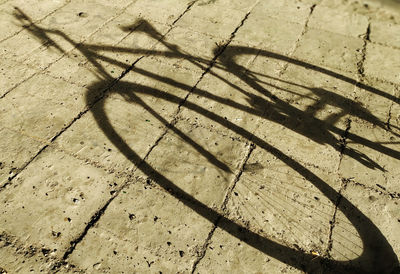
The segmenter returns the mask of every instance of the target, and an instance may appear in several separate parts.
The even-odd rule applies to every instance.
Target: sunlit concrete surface
[[[0,273],[395,273],[399,273],[400,235],[400,15],[398,1],[308,0],[123,0],[117,1],[95,0],[0,0]]]

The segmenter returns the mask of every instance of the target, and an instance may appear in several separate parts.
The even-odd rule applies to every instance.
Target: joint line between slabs
[[[341,179],[342,183],[339,190],[338,195],[339,195],[336,201],[335,206],[334,212],[330,221],[330,228],[328,234],[328,243],[327,247],[325,251],[325,256],[329,257],[328,258],[332,257],[330,255],[331,250],[332,252],[333,244],[333,231],[335,227],[336,223],[336,219],[339,205],[343,197],[342,193],[346,188],[349,181],[348,179],[344,178]]]
[[[30,159],[26,163],[23,167],[19,168],[15,174],[12,177],[8,178],[8,181],[0,187],[0,192],[10,185],[12,180],[22,172],[32,162],[44,151],[63,133],[69,128],[77,121],[81,118],[93,107],[106,96],[107,92],[120,80],[130,71],[131,71],[136,64],[142,59],[149,55],[144,55],[136,59],[129,68],[122,72],[120,76],[112,81],[101,93],[101,95],[76,116],[72,121],[59,132],[51,138],[49,143],[43,147]],[[53,64],[65,56],[67,54],[63,54],[62,56],[42,70],[35,73],[27,79],[22,82],[24,82],[37,75],[41,73]],[[123,11],[104,23],[103,26],[107,23],[113,20],[123,13]],[[173,29],[173,25],[169,29],[158,41],[160,41]],[[194,0],[188,7],[183,13],[184,14],[191,8],[195,2]],[[7,93],[0,97],[1,100],[3,98],[12,91],[10,89]],[[87,40],[90,36],[94,34],[102,28],[100,28],[95,32],[94,32],[84,40]],[[133,4],[133,2],[126,6],[124,10],[128,7]],[[77,46],[81,45],[83,43],[78,43]],[[157,43],[153,45],[154,48]],[[181,18],[182,16],[178,17]]]
[[[232,41],[235,36],[237,31],[242,27],[244,23],[247,19],[251,12],[247,12],[243,19],[242,19],[240,23],[230,35],[229,41],[225,43],[215,55],[208,66],[204,70],[200,77],[179,104],[172,120],[166,126],[165,130],[155,142],[146,154],[142,161],[137,165],[139,166],[147,159],[153,150],[164,137],[172,127],[174,127],[178,121],[178,117],[181,111],[181,107],[186,103],[189,97],[197,87],[202,80],[211,70],[215,64],[218,58],[225,50]],[[181,18],[185,13],[189,11],[191,7],[195,4],[196,1],[193,1],[183,13],[179,18]],[[173,22],[176,23],[177,21]]]
[[[76,247],[84,238],[87,234],[90,229],[98,222],[108,207],[111,202],[116,198],[123,189],[129,185],[129,177],[127,179],[108,201],[92,216],[90,221],[87,225],[84,230],[75,240],[71,241],[71,245],[64,254],[61,261],[55,266],[57,270],[63,265],[68,258],[70,254],[72,254]],[[97,103],[103,99],[108,91],[124,77],[128,73],[129,73],[140,60],[148,56],[149,55],[144,55],[140,57],[127,69],[105,89],[103,91],[101,96],[87,108],[84,112],[80,113],[76,119],[62,131],[59,135],[55,136],[52,140],[53,141],[86,113]],[[179,19],[193,6],[196,1],[193,1],[187,8],[179,17]],[[159,40],[160,42],[173,28],[173,24],[171,27]],[[153,147],[157,145],[157,141],[156,143]],[[178,22],[176,20],[174,23]],[[150,153],[148,152],[146,156]],[[138,166],[141,164],[139,162]]]
[[[207,237],[205,241],[198,257],[195,261],[192,268],[191,273],[193,274],[201,260],[206,256],[207,249],[211,242],[211,240],[217,228],[220,221],[221,221],[222,217],[226,217],[227,205],[232,195],[233,190],[234,190],[243,173],[246,164],[256,146],[252,143],[250,143],[249,148],[242,161],[240,168],[231,185],[228,189],[225,196],[220,208],[222,215],[219,215],[215,221],[212,228]]]

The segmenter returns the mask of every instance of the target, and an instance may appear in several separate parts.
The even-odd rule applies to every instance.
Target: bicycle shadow
[[[44,29],[36,25],[21,11],[17,10],[17,18],[21,21],[28,21],[31,25],[29,31],[40,40],[52,43],[57,50],[65,54],[65,50],[47,35],[54,34],[63,38],[79,50],[96,69],[101,79],[87,87],[86,102],[90,107],[96,104],[96,108],[90,108],[98,126],[116,148],[147,176],[172,195],[200,215],[228,233],[260,251],[298,269],[310,272],[319,270],[346,273],[362,272],[381,273],[388,273],[398,266],[398,258],[385,237],[367,216],[323,180],[302,164],[248,130],[201,106],[164,91],[144,85],[113,78],[98,60],[135,72],[216,102],[279,124],[303,136],[320,144],[326,144],[370,168],[385,171],[380,165],[365,154],[345,146],[335,135],[345,136],[349,139],[395,159],[400,159],[400,152],[369,140],[363,137],[339,128],[335,124],[340,117],[350,114],[386,130],[386,125],[360,104],[326,89],[302,86],[319,98],[315,106],[306,111],[301,110],[273,94],[261,84],[260,75],[250,71],[235,62],[238,51],[243,55],[255,55],[282,61],[327,75],[359,87],[367,91],[398,103],[396,97],[335,72],[275,53],[254,48],[233,46],[217,47],[214,51],[216,58],[211,60],[185,54],[176,46],[163,41],[163,36],[147,21],[139,21],[130,26],[126,27],[126,31],[144,31],[148,35],[163,44],[169,51],[162,51],[133,49],[102,45],[78,44],[61,31]],[[284,245],[262,236],[235,222],[193,197],[145,161],[117,132],[105,110],[106,98],[97,98],[98,91],[110,85],[113,81],[119,83],[113,86],[108,92],[120,95],[127,101],[141,106],[214,165],[224,171],[234,173],[229,167],[183,132],[170,123],[140,97],[141,94],[149,95],[186,108],[237,134],[271,154],[310,182],[342,212],[357,231],[363,244],[363,252],[358,258],[348,261],[338,261],[328,258],[316,257],[312,254]],[[213,94],[206,90],[193,87],[153,72],[131,66],[97,53],[99,49],[119,52],[140,53],[171,58],[184,58],[246,96],[250,106]],[[214,67],[231,73],[260,94],[253,94],[220,76],[209,68]],[[340,115],[322,120],[315,116],[315,110],[323,108],[328,105],[333,105],[343,110]],[[299,127],[299,117],[304,126]],[[398,137],[398,133],[391,133]]]

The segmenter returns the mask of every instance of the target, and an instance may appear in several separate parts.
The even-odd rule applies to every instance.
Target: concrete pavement
[[[294,0],[241,0],[156,1],[134,0],[107,1],[101,0],[50,0],[36,1],[0,0],[0,273],[298,273],[399,273],[400,243],[400,13],[396,1]]]

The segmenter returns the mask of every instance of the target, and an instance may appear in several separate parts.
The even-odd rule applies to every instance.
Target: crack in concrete
[[[194,261],[191,272],[189,273],[194,274],[195,271],[197,267],[200,262],[204,257],[206,253],[208,247],[215,232],[218,226],[218,224],[222,217],[220,216],[219,216],[214,223],[212,228],[209,233],[201,249],[198,253],[199,253],[199,255],[195,261]]]
[[[297,40],[296,39],[295,45],[292,51],[292,54],[294,51],[297,47],[301,39],[306,33],[308,31],[308,27],[309,21],[314,11],[317,4],[314,3],[310,8],[310,11],[307,17],[302,31],[300,35]]]
[[[342,197],[343,199],[342,193],[346,188],[349,180],[344,178],[342,178],[342,183],[339,191],[338,194],[339,195],[337,200],[336,200],[334,212],[331,221],[328,223],[330,223],[330,227],[328,237],[328,245],[325,251],[324,257],[325,255],[327,258],[331,258],[330,253],[332,251],[333,243],[333,231],[335,227],[336,223],[336,218],[339,204],[340,204]]]
[[[191,272],[193,274],[201,260],[205,257],[207,250],[215,231],[218,226],[218,224],[221,220],[227,213],[227,205],[232,195],[233,191],[236,186],[242,175],[248,160],[256,146],[252,143],[250,143],[249,148],[241,164],[240,168],[231,185],[227,190],[223,201],[220,208],[221,213],[215,221],[212,228],[207,237],[200,251],[199,250],[199,255],[193,264]]]
[[[298,47],[302,38],[306,33],[308,31],[308,27],[309,21],[312,15],[317,4],[314,3],[314,4],[310,6],[310,11],[305,21],[302,32],[296,40],[292,48],[293,49],[290,49],[287,55],[287,57],[291,57],[294,53]],[[283,74],[287,69],[289,65],[289,63],[286,63],[279,72],[278,77],[282,76]]]
[[[368,42],[370,42],[370,38],[371,24],[369,23],[366,30],[365,34],[363,36],[363,46],[361,50],[361,58],[357,63],[357,70],[359,78],[359,82],[362,83],[363,83],[365,75],[365,70],[364,65],[366,57],[366,50]]]
[[[332,251],[333,241],[333,231],[335,227],[336,223],[336,218],[338,209],[338,205],[339,205],[343,197],[342,193],[343,193],[349,184],[362,187],[363,188],[378,193],[379,195],[383,195],[388,196],[393,199],[400,199],[400,193],[393,192],[391,193],[386,190],[386,188],[378,184],[375,185],[383,190],[380,190],[369,186],[367,186],[361,183],[354,181],[353,178],[341,178],[342,184],[338,193],[340,195],[339,196],[335,204],[335,208],[334,213],[330,222],[330,228],[328,238],[328,246],[325,252],[325,256],[328,258],[331,258],[330,253]]]
[[[131,177],[127,175],[126,181],[120,186],[109,200],[93,215],[81,234],[77,238],[70,242],[70,245],[59,262],[56,262],[53,266],[52,271],[58,272],[62,266],[67,264],[66,260],[69,256],[75,249],[76,245],[80,243],[87,234],[90,228],[94,226],[105,212],[109,205],[128,184],[129,184]],[[50,143],[52,143],[62,134],[69,128],[93,107],[97,103],[102,100],[110,89],[125,76],[128,72],[132,70],[135,65],[142,59],[148,55],[144,55],[140,57],[127,69],[106,88],[100,93],[103,95],[98,97],[93,103],[89,105],[75,117],[72,121],[50,140]],[[0,188],[0,191],[4,190],[11,182],[15,177],[40,155],[43,151],[49,147],[49,144],[47,144],[19,170],[7,183]],[[181,18],[193,5],[195,2],[194,0],[187,8],[179,18]],[[161,40],[171,31],[173,26],[171,27],[159,40]],[[146,156],[147,157],[151,151],[150,149]],[[178,22],[175,19],[174,23]],[[156,142],[155,146],[159,142]],[[157,45],[155,44],[153,47]]]
[[[250,10],[241,21],[240,23],[230,35],[230,37],[227,42],[223,43],[216,51],[214,56],[207,68],[204,70],[202,74],[198,80],[185,97],[179,105],[178,108],[176,115],[179,113],[182,106],[197,87],[198,85],[202,80],[206,74],[208,74],[215,64],[217,60],[222,54],[232,41],[234,38],[237,32],[243,25],[247,19],[250,14]]]
[[[179,104],[176,112],[173,119],[161,136],[157,140],[151,148],[144,158],[142,162],[145,161],[151,152],[168,132],[170,128],[176,124],[178,120],[178,116],[180,112],[182,107],[199,84],[205,76],[207,74],[208,74],[215,64],[217,60],[223,53],[232,41],[234,38],[238,30],[243,26],[245,22],[248,18],[251,12],[251,9],[244,17],[239,24],[231,34],[229,39],[217,49],[213,58],[207,68],[203,72],[197,81],[187,94],[183,100]],[[213,227],[209,233],[203,246],[202,251],[200,251],[200,255],[194,263],[191,273],[195,271],[197,265],[205,255],[206,249],[213,235],[218,223],[222,217],[220,215],[215,222]],[[251,145],[249,152],[246,156],[245,160],[239,173],[236,177],[233,186],[228,191],[221,208],[222,211],[225,211],[226,204],[229,198],[229,191],[232,191],[236,183],[243,171],[244,165],[249,157],[251,152],[254,148],[254,145]]]
[[[340,155],[339,162],[337,170],[338,173],[343,157],[344,157],[344,152],[346,148],[347,144],[347,140],[351,126],[352,120],[349,118],[347,118],[346,121],[346,128],[344,132],[339,141]]]
[[[70,246],[69,247],[64,254],[62,258],[61,262],[65,262],[68,258],[71,253],[75,250],[77,244],[79,244],[87,234],[90,229],[97,223],[100,218],[104,213],[108,207],[109,205],[118,195],[125,187],[129,183],[128,179],[113,195],[97,212],[95,212],[94,216],[93,214],[90,220],[85,227],[83,232],[76,238],[70,242]]]
[[[199,78],[190,90],[185,97],[179,104],[176,112],[172,121],[167,125],[166,129],[156,141],[150,149],[142,161],[142,162],[146,161],[146,160],[152,151],[164,137],[173,126],[175,126],[178,121],[180,112],[182,107],[199,84],[205,76],[207,74],[208,74],[215,64],[220,55],[221,55],[233,40],[237,32],[243,25],[252,11],[248,11],[239,24],[231,34],[229,40],[222,45],[218,48],[213,58],[207,68],[203,72]],[[220,215],[215,222],[213,227],[209,233],[203,246],[202,251],[200,251],[200,255],[195,262],[192,268],[191,274],[195,271],[197,265],[205,255],[206,249],[217,227],[217,225],[221,218]],[[239,179],[243,171],[244,165],[250,155],[251,151],[254,149],[253,144],[238,175],[235,179],[233,186],[229,189],[227,194],[225,197],[221,210],[225,211],[226,204],[230,196],[229,191],[232,191],[236,183]],[[140,167],[141,163],[137,165]]]
[[[242,161],[241,166],[237,175],[236,175],[234,180],[230,188],[228,188],[223,202],[221,206],[221,211],[226,212],[227,206],[227,204],[232,195],[233,190],[236,186],[236,185],[244,171],[245,167],[245,166],[256,146],[254,143],[250,143],[249,148]]]
[[[338,194],[339,195],[336,201],[334,206],[335,206],[332,218],[329,222],[330,226],[328,234],[328,244],[326,249],[324,253],[324,257],[329,258],[331,257],[330,254],[333,244],[333,231],[335,227],[336,223],[336,219],[338,208],[338,207],[343,196],[342,195],[343,192],[346,188],[349,181],[349,179],[345,178],[341,178],[342,183],[339,189]],[[346,128],[342,135],[340,140],[339,141],[339,146],[340,150],[339,161],[336,172],[337,173],[339,174],[339,171],[347,144],[347,140],[351,126],[352,121],[349,117],[346,120]]]
[[[391,118],[392,114],[392,108],[394,104],[393,101],[389,108],[388,113],[388,117],[386,123],[387,130],[391,131],[392,129],[390,125],[390,123],[392,116]]]
[[[384,193],[378,190],[356,182],[351,178],[341,178],[342,183],[338,192],[339,196],[335,204],[334,212],[332,218],[330,222],[330,227],[328,237],[328,245],[324,255],[331,259],[330,252],[332,251],[333,241],[333,231],[335,227],[338,207],[343,197],[342,194],[345,190],[349,183],[361,186],[366,189],[374,190],[380,194],[384,194],[388,195],[393,198],[397,194],[393,193]],[[370,22],[367,27],[366,31],[363,37],[364,44],[361,50],[361,57],[357,64],[358,80],[355,87],[360,87],[364,83],[365,79],[365,70],[364,65],[366,58],[366,51],[367,45],[370,41],[370,35],[371,27],[370,29]],[[347,146],[347,140],[351,126],[351,119],[347,117],[346,124],[346,128],[340,140],[340,157],[338,166],[337,171],[339,173],[340,166],[344,155],[344,152]],[[387,123],[388,129],[390,129],[389,123],[390,119],[391,106],[389,112],[389,117]],[[378,188],[380,186],[377,184]]]
[[[167,125],[165,130],[150,149],[144,158],[142,162],[145,161],[152,151],[168,132],[170,129],[176,125],[179,119],[179,115],[181,111],[182,106],[186,103],[189,97],[197,87],[201,81],[202,81],[206,74],[208,74],[216,62],[219,57],[225,50],[234,38],[236,33],[239,29],[244,23],[247,19],[250,13],[249,11],[245,16],[240,23],[231,34],[229,40],[219,48],[210,63],[193,86],[179,104],[171,122]],[[193,1],[191,5],[195,4]],[[187,11],[183,12],[186,13]]]
[[[198,0],[192,0],[194,1],[190,2],[184,12],[179,15],[174,21],[171,25],[172,26],[173,26],[188,12],[197,1]]]

